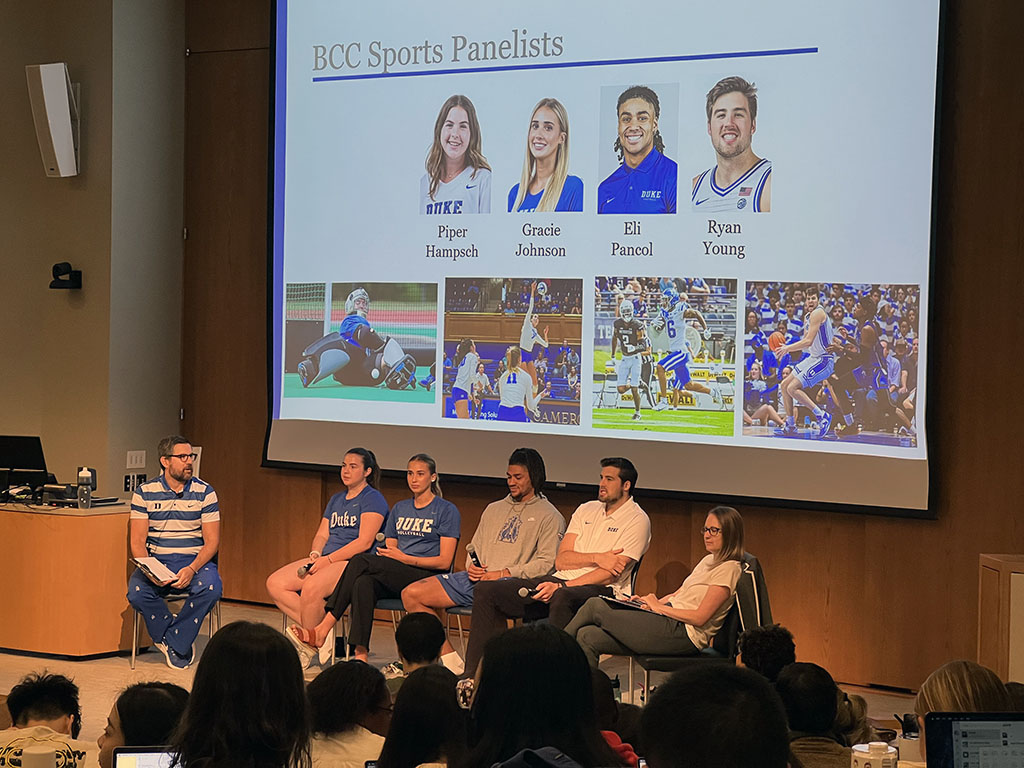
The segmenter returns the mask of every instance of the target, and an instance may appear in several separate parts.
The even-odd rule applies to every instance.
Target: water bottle
[[[79,470],[78,477],[77,494],[78,506],[81,510],[91,508],[92,480],[92,474],[89,468],[84,467]]]

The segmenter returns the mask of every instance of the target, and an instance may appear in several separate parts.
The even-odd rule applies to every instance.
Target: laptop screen
[[[165,747],[151,746],[149,747],[117,747],[114,751],[113,768],[171,768],[173,760],[173,754],[167,751]]]
[[[1024,713],[929,713],[925,719],[925,740],[928,768],[1019,768],[1024,765]]]

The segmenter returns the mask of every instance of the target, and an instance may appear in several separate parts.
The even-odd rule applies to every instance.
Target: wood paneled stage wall
[[[1024,278],[1021,129],[1024,113],[1021,97],[1020,7],[1010,0],[983,3],[949,0],[943,66],[936,256],[932,293],[930,431],[936,522],[743,505],[749,547],[764,563],[775,616],[795,633],[799,658],[823,664],[840,681],[916,688],[930,671],[948,659],[976,657],[979,553],[1024,551],[1023,480],[1018,439],[1024,425],[1024,399],[1020,395],[1020,302]],[[221,562],[227,598],[265,602],[264,578],[274,567],[305,552],[326,498],[340,486],[334,476],[260,468],[266,416],[266,223],[270,4],[238,0],[189,0],[188,9],[186,203],[183,381],[184,432],[203,447],[204,476],[218,488],[224,519]],[[638,496],[652,518],[655,539],[640,576],[640,590],[673,588],[702,554],[697,531],[710,504],[645,500]],[[491,484],[447,484],[446,493],[462,510],[467,538],[484,504],[502,493]],[[900,74],[892,73],[891,141],[927,141],[926,136],[908,136],[901,130]],[[830,101],[843,94],[807,93],[807,116],[828,130]],[[551,498],[567,516],[584,496],[554,492]],[[388,481],[384,492],[393,502],[405,493],[403,481]],[[899,193],[898,180],[879,180],[880,199]],[[495,474],[504,473],[504,456],[495,456]]]

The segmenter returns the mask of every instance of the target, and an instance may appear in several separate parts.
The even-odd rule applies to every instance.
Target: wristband
[[[311,561],[317,559],[322,556],[322,552],[318,550],[311,550],[308,556]]]
[[[186,567],[192,570],[194,574],[194,575],[198,575],[198,571],[191,565],[187,565]]]

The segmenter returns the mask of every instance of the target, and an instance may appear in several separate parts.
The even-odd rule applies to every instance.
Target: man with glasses
[[[170,668],[185,669],[193,662],[193,645],[203,620],[222,595],[222,585],[214,559],[219,545],[220,519],[217,495],[211,486],[194,476],[194,461],[196,457],[189,440],[177,434],[162,439],[157,448],[163,471],[157,478],[140,486],[132,496],[130,519],[130,544],[133,559],[153,557],[175,574],[173,579],[161,580],[138,567],[129,579],[128,601],[142,616],[154,644],[164,653]],[[173,615],[164,599],[172,592],[189,594],[177,616]]]

